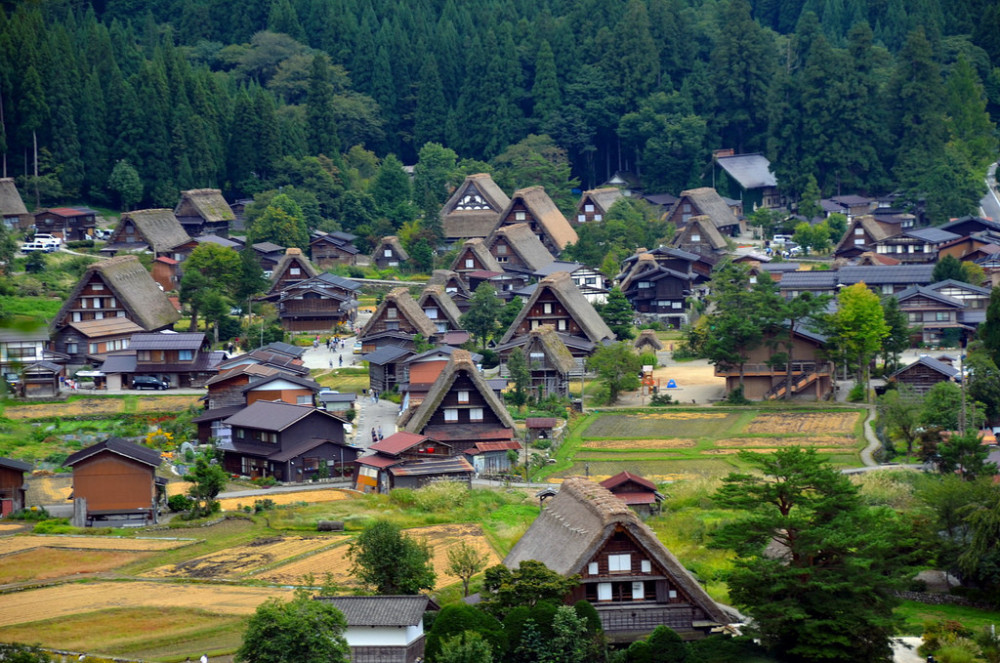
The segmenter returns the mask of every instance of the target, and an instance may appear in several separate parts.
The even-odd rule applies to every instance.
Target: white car
[[[61,238],[56,237],[50,234],[36,233],[33,239],[33,243],[54,247],[52,250],[58,250],[62,242]]]

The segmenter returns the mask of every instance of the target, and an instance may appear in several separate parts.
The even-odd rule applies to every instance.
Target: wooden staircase
[[[815,382],[819,377],[818,373],[814,371],[809,371],[793,377],[791,383],[791,393],[796,393],[809,386]],[[776,400],[785,396],[788,380],[786,379],[780,382],[765,394],[764,400]]]

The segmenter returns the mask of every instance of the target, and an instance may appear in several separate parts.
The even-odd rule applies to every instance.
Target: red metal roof
[[[363,465],[379,468],[385,468],[404,462],[400,459],[381,455],[374,455],[356,459],[356,462]]]
[[[160,256],[153,261],[157,262],[161,262],[170,265],[177,265],[178,261],[168,257],[164,256]]]
[[[516,441],[510,441],[508,442],[482,442],[478,443],[472,448],[465,451],[466,454],[473,455],[494,451],[505,451],[511,449],[521,449],[521,444]]]
[[[59,207],[57,208],[49,208],[47,211],[62,217],[67,217],[84,216],[94,214],[93,210],[82,208]]]
[[[525,419],[525,424],[528,429],[550,429],[555,427],[558,423],[558,419],[553,417],[530,417]]]
[[[600,485],[614,492],[613,488],[629,481],[633,482],[652,491],[656,492],[656,486],[650,481],[638,475],[634,475],[626,471],[623,471],[601,482]],[[620,496],[617,492],[615,494]]]
[[[392,455],[397,455],[427,440],[427,436],[403,431],[401,431],[391,435],[376,443],[367,448],[379,452]]]

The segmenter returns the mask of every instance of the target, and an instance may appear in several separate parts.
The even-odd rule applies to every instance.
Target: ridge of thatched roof
[[[444,285],[427,285],[418,298],[417,303],[422,309],[428,299],[432,299],[443,313],[445,317],[454,329],[461,329],[460,318],[461,312],[453,300],[444,289]]]
[[[301,249],[294,247],[286,249],[284,254],[272,271],[271,284],[273,288],[278,283],[282,276],[293,261],[298,263],[305,272],[302,276],[302,280],[318,276],[320,272],[316,269],[304,254]]]
[[[608,212],[613,204],[618,200],[625,196],[618,187],[604,187],[601,188],[584,191],[579,202],[577,209],[582,212],[584,203],[589,200],[604,213]]]
[[[878,242],[901,234],[900,228],[891,224],[885,224],[879,221],[874,216],[866,215],[852,219],[835,249],[834,252],[855,248],[855,229],[860,225],[871,238],[873,242]]]
[[[508,244],[531,271],[536,271],[553,262],[554,258],[538,237],[534,234],[527,223],[518,223],[497,227],[485,243],[491,253],[498,240],[502,238],[506,239]]]
[[[452,353],[447,363],[416,410],[406,423],[404,431],[421,434],[439,407],[460,373],[465,373],[472,381],[474,386],[490,408],[503,424],[505,428],[514,429],[515,425],[513,419],[496,394],[490,387],[473,361],[469,351],[457,348]]]
[[[656,351],[663,351],[663,344],[656,336],[656,332],[651,329],[645,329],[640,331],[640,333],[634,343],[634,348],[639,351],[646,347],[651,347]]]
[[[716,228],[723,228],[740,224],[738,219],[730,207],[714,188],[708,187],[699,188],[682,191],[681,198],[687,197],[694,203],[702,215],[709,217]]]
[[[443,207],[440,215],[445,238],[451,240],[475,237],[487,237],[496,225],[501,211],[508,206],[510,199],[486,172],[466,176],[462,184],[458,186]],[[479,204],[463,209],[459,205],[467,195],[479,196]]]
[[[516,569],[522,561],[533,560],[543,563],[551,570],[565,576],[585,572],[585,566],[616,531],[623,530],[666,572],[688,600],[720,624],[730,623],[730,617],[707,593],[692,575],[626,504],[603,486],[582,478],[577,477],[564,480],[556,496],[546,502],[546,506],[503,561],[508,568]]]
[[[372,259],[374,260],[381,255],[381,252],[386,245],[391,248],[399,259],[404,261],[409,259],[409,255],[403,247],[398,237],[399,236],[391,235],[382,238],[372,255]]]
[[[560,251],[570,244],[575,244],[579,239],[575,230],[545,191],[543,186],[537,185],[516,191],[505,209],[500,215],[500,219],[507,218],[519,199],[521,200],[532,216],[539,224],[553,245]]]
[[[181,199],[175,209],[175,216],[199,216],[208,222],[229,221],[235,220],[235,215],[219,189],[196,189],[181,192]]]
[[[0,178],[0,212],[3,216],[22,215],[29,214],[20,196],[13,178]]]
[[[633,281],[640,275],[650,269],[655,269],[658,265],[653,255],[649,253],[643,253],[638,256],[628,272],[624,277],[620,279],[619,287],[623,292],[627,290]]]
[[[112,244],[122,242],[121,234],[126,220],[131,220],[139,233],[154,253],[167,252],[176,247],[191,241],[190,237],[178,220],[171,209],[148,209],[123,213],[115,230],[107,243]]]
[[[581,328],[588,339],[594,343],[600,343],[605,340],[615,340],[615,334],[580,291],[567,272],[555,272],[540,281],[534,291],[500,341],[499,346],[509,342],[540,296],[547,290],[551,290]]]
[[[407,288],[401,287],[392,290],[387,294],[358,336],[362,340],[368,335],[375,324],[385,313],[385,309],[392,304],[396,307],[400,315],[405,318],[427,339],[438,332],[433,322],[428,318],[420,306],[412,298]]]
[[[122,255],[89,265],[87,269],[55,318],[54,323],[58,326],[68,323],[71,308],[94,273],[99,274],[111,293],[125,308],[130,319],[147,331],[159,330],[170,326],[180,318],[179,313],[143,266],[136,255]]]
[[[726,240],[722,235],[711,218],[705,215],[698,215],[690,218],[687,225],[682,232],[678,233],[675,239],[675,246],[679,246],[691,245],[684,240],[689,235],[689,231],[693,226],[697,226],[700,230],[703,242],[707,241],[710,246],[715,250],[724,250],[727,246]]]
[[[549,359],[555,367],[564,373],[568,373],[576,367],[576,363],[572,354],[562,341],[552,325],[542,325],[530,331],[529,346],[534,339],[536,339]]]
[[[483,269],[495,272],[504,272],[503,268],[489,251],[483,238],[474,238],[465,240],[452,265],[452,270],[457,271],[463,264],[465,258],[465,254],[471,252],[478,260]]]

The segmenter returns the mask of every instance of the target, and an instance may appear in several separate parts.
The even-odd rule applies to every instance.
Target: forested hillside
[[[374,155],[413,164],[425,143],[439,143],[464,159],[488,162],[529,135],[547,135],[567,156],[573,175],[584,188],[599,184],[618,169],[639,173],[648,192],[673,192],[710,181],[711,152],[719,148],[765,153],[791,199],[816,183],[821,194],[923,192],[939,208],[931,219],[966,213],[979,194],[982,167],[996,157],[995,121],[1000,112],[1000,7],[992,0],[602,0],[130,0],[4,2],[0,23],[1,146],[7,176],[22,177],[26,200],[34,199],[33,156],[37,144],[41,202],[74,198],[117,205],[130,168],[114,166],[123,160],[137,171],[143,186],[136,206],[174,206],[179,190],[213,185],[233,197],[323,178],[322,217],[350,218],[344,207],[365,208],[361,183]]]

